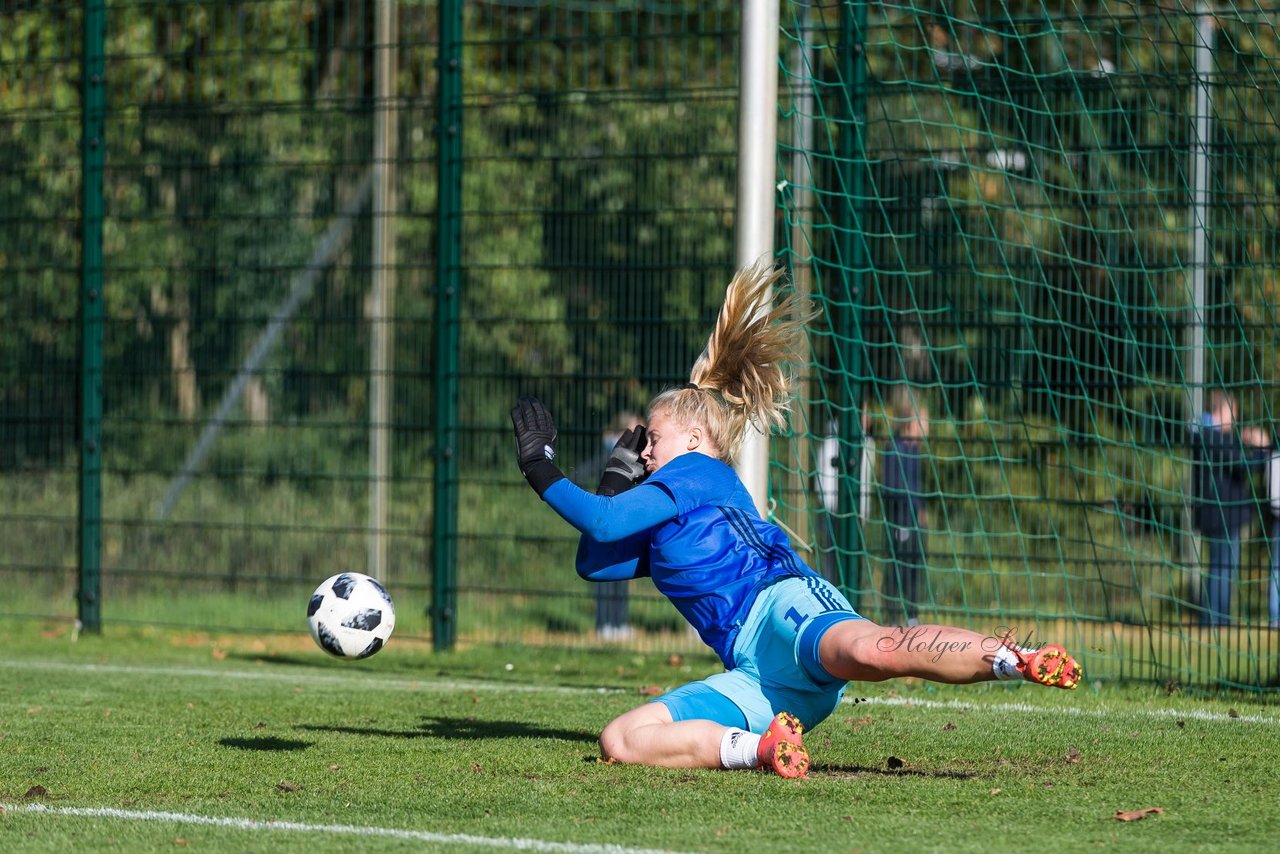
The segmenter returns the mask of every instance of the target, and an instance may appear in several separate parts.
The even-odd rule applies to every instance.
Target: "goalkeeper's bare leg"
[[[1053,687],[1076,688],[1082,675],[1076,661],[1057,645],[1033,649],[1018,647],[1011,635],[992,636],[950,626],[883,627],[861,618],[833,623],[823,634],[818,648],[821,665],[830,674],[842,680],[876,682],[899,677],[917,677],[954,685],[1002,679],[1025,679]],[[653,701],[621,715],[606,727],[599,740],[604,760],[676,768],[741,768],[764,767],[786,777],[804,777],[810,761],[800,742],[800,723],[787,713],[778,714],[764,734],[750,733],[707,720],[675,721],[666,705]]]
[[[916,677],[949,684],[963,684],[1002,679],[1024,679],[1053,687],[1072,688],[1077,686],[1082,675],[1080,665],[1059,646],[1051,645],[1037,649],[1018,647],[1010,632],[995,636],[984,635],[962,628],[938,625],[920,625],[912,627],[886,627],[864,620],[850,620],[834,624],[821,638],[819,656],[824,669],[834,676],[851,681],[875,682],[900,677]]]
[[[675,768],[735,769],[760,768],[790,778],[806,776],[810,758],[801,743],[802,727],[798,719],[786,712],[777,714],[764,734],[752,733],[706,720],[674,721],[669,709],[662,702],[651,702],[623,714],[607,725],[600,737],[601,754],[605,761]]]

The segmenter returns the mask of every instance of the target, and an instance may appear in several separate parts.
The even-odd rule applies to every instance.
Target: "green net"
[[[1277,399],[1276,292],[1280,59],[1276,10],[1250,4],[1058,3],[863,4],[791,2],[784,9],[781,169],[784,243],[798,281],[826,310],[813,338],[805,437],[781,454],[775,480],[781,503],[805,524],[820,562],[847,585],[868,614],[891,620],[959,621],[985,630],[1002,625],[1080,647],[1093,674],[1275,686],[1278,655],[1274,547],[1261,428],[1268,442]],[[1255,463],[1240,473],[1214,467],[1213,478],[1235,477],[1244,497],[1218,514],[1239,540],[1196,523],[1205,491],[1195,485],[1204,443],[1216,436],[1203,417],[1221,390],[1235,395],[1238,422],[1224,445]],[[917,517],[900,518],[906,437],[923,413],[930,419],[920,456]],[[808,472],[823,473],[815,495]]]

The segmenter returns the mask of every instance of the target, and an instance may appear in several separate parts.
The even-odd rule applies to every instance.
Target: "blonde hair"
[[[741,446],[748,426],[753,424],[764,432],[784,428],[793,392],[793,377],[787,364],[797,357],[806,323],[817,315],[808,301],[793,294],[774,306],[771,288],[783,278],[785,271],[762,259],[738,271],[730,283],[714,329],[705,348],[693,366],[688,386],[664,391],[650,403],[649,414],[664,410],[676,421],[684,425],[700,424],[707,430],[708,438],[725,460],[732,460]]]

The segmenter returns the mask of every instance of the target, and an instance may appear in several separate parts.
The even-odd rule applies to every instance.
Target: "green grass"
[[[809,780],[794,782],[760,773],[662,770],[597,763],[595,737],[607,719],[645,700],[646,693],[715,671],[712,658],[487,647],[440,656],[406,640],[359,664],[328,659],[300,635],[217,636],[134,629],[74,638],[66,625],[0,620],[0,805],[0,851],[138,851],[189,845],[207,850],[494,850],[453,839],[453,834],[570,845],[698,851],[1141,850],[1271,850],[1280,831],[1274,758],[1280,750],[1280,705],[1254,697],[1208,698],[1109,685],[1068,693],[1023,686],[944,687],[909,681],[850,688],[850,701],[806,738],[816,763]],[[53,810],[88,808],[408,830],[434,835],[410,839],[210,826],[157,817],[146,820],[29,811],[34,804]],[[1164,813],[1127,824],[1113,819],[1115,811],[1160,806]]]

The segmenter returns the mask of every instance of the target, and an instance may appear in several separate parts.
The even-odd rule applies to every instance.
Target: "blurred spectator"
[[[819,559],[817,568],[828,581],[837,586],[842,585],[837,557],[835,529],[839,508],[839,475],[841,468],[838,422],[832,418],[828,423],[826,436],[819,446],[815,477],[815,487],[822,505],[818,526]],[[870,421],[865,413],[862,418],[863,440],[859,478],[860,493],[857,511],[865,532],[875,471],[875,442],[870,433]]]
[[[1236,435],[1237,403],[1229,392],[1219,390],[1210,393],[1207,411],[1202,418],[1195,447],[1195,525],[1206,541],[1208,553],[1208,571],[1202,579],[1200,621],[1202,625],[1222,625],[1228,623],[1233,584],[1239,571],[1241,540],[1244,529],[1258,515],[1251,482],[1251,470],[1265,464],[1268,458],[1269,437],[1259,428],[1246,428]]]
[[[887,595],[890,601],[899,601],[909,625],[918,625],[919,583],[925,568],[925,529],[927,519],[921,482],[922,478],[923,443],[929,431],[929,416],[927,408],[908,394],[896,401],[893,414],[894,428],[884,453],[882,488],[890,561]]]

